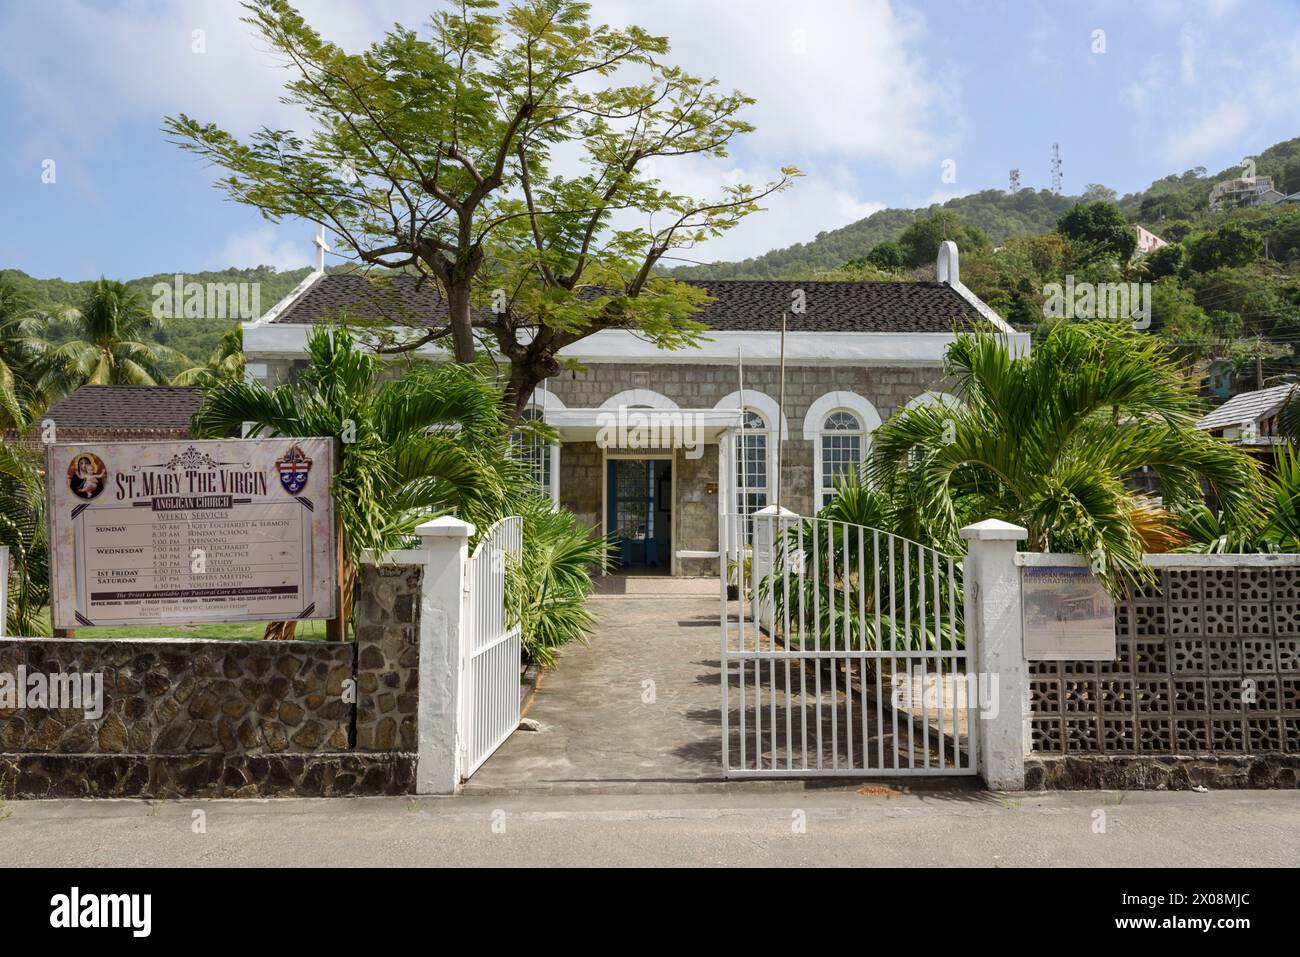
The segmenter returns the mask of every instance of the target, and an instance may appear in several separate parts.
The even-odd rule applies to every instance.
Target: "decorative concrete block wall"
[[[1158,582],[1116,605],[1117,660],[1105,662],[1032,662],[1030,668],[1033,751],[1045,755],[1300,755],[1300,565],[1266,565],[1255,564],[1159,568]]]

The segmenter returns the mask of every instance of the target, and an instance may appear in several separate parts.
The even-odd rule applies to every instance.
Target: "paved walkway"
[[[466,793],[515,793],[544,789],[553,793],[648,793],[679,790],[850,789],[857,786],[853,779],[766,780],[724,781],[721,774],[719,587],[716,580],[609,577],[591,602],[598,621],[589,645],[573,645],[563,652],[556,668],[545,674],[525,716],[541,724],[541,731],[517,731],[466,784]],[[857,741],[853,765],[861,765],[862,741],[852,709],[845,709],[843,688],[836,697],[824,688],[826,707],[814,712],[810,695],[785,696],[785,673],[761,669],[765,722],[775,694],[778,736],[763,743],[785,755],[786,705],[790,700],[810,727],[821,713],[826,765],[832,761],[832,722],[839,720],[839,760],[849,761],[846,742]],[[873,764],[893,763],[894,737],[892,726],[878,728],[873,714],[868,739]],[[978,785],[974,778],[927,779],[924,788],[972,789]],[[732,759],[738,760],[738,730],[733,728]],[[740,690],[738,672],[732,675],[733,703]],[[904,722],[902,743],[912,747]],[[805,730],[813,747],[816,730]],[[838,712],[828,707],[833,696],[838,702]],[[888,762],[876,759],[878,746]]]
[[[557,667],[544,675],[526,716],[542,723],[541,732],[517,731],[468,782],[466,792],[529,790],[644,790],[688,782],[720,781],[720,682],[718,601],[716,580],[607,579],[605,592],[591,599],[598,623],[589,645],[572,645],[563,652]]]

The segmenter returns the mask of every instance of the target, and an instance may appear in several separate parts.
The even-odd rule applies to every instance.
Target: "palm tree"
[[[1191,541],[1181,550],[1202,553],[1281,552],[1290,553],[1300,552],[1300,449],[1294,445],[1275,446],[1272,471],[1262,477],[1259,493],[1260,508],[1257,514],[1236,519],[1211,511],[1205,504],[1190,509],[1180,516],[1182,528]]]
[[[475,369],[453,364],[420,364],[396,378],[382,379],[386,363],[364,348],[343,328],[317,327],[308,337],[309,367],[294,384],[268,390],[259,383],[225,379],[211,385],[192,423],[197,435],[226,436],[243,423],[253,423],[249,435],[336,436],[342,445],[332,493],[344,545],[343,597],[339,618],[341,638],[348,619],[358,560],[367,549],[382,553],[406,545],[415,526],[433,513],[452,510],[502,516],[512,490],[527,485],[525,467],[510,460],[508,430],[499,388]],[[266,637],[292,637],[293,622],[268,625]]]
[[[16,285],[0,276],[0,428],[25,428],[45,404],[45,397],[39,388],[39,362],[46,347],[40,336],[40,324],[30,309],[30,303]]]
[[[1258,467],[1247,454],[1195,428],[1198,406],[1193,385],[1155,338],[1109,323],[1062,324],[1055,326],[1028,357],[1012,355],[1004,338],[991,334],[960,337],[948,350],[947,367],[964,402],[956,406],[917,406],[898,413],[876,432],[868,470],[873,482],[897,500],[901,533],[951,552],[959,548],[958,529],[969,521],[998,517],[1027,527],[1032,550],[1085,552],[1113,584],[1148,576],[1142,553],[1175,544],[1180,536],[1169,509],[1202,501],[1202,482],[1229,514],[1249,515],[1259,480]],[[1145,466],[1157,473],[1163,492],[1163,507],[1129,489],[1124,477]]]
[[[0,545],[9,546],[10,568],[0,570],[9,577],[8,607],[5,611],[8,635],[34,635],[37,625],[37,615],[48,603],[48,557],[45,515],[45,500],[40,454],[0,442]]]
[[[65,394],[84,384],[107,385],[159,385],[168,381],[161,364],[168,359],[188,365],[190,361],[174,350],[150,340],[145,333],[156,323],[142,294],[120,282],[102,278],[93,284],[89,293],[78,309],[69,314],[74,326],[74,337],[50,351],[50,383],[56,393]]]
[[[179,386],[208,385],[223,379],[241,381],[244,375],[245,359],[243,350],[241,329],[235,328],[223,335],[216,349],[212,352],[204,365],[191,367],[181,371],[171,378],[171,384]]]

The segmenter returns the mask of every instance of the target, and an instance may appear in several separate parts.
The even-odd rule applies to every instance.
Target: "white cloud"
[[[1179,40],[1180,54],[1180,79],[1183,84],[1189,86],[1194,85],[1196,81],[1196,75],[1197,55],[1202,43],[1201,36],[1198,30],[1190,24],[1184,24],[1180,32]]]
[[[1178,163],[1202,163],[1207,155],[1212,154],[1239,140],[1249,125],[1250,115],[1243,104],[1227,102],[1207,113],[1200,114],[1175,130],[1168,138],[1163,146],[1162,153],[1168,160]]]
[[[595,0],[592,16],[623,24],[633,22],[673,40],[672,60],[695,72],[718,77],[724,88],[738,88],[758,99],[751,116],[758,130],[746,139],[751,147],[773,157],[836,154],[886,161],[901,167],[928,165],[953,146],[958,130],[957,83],[936,71],[913,51],[926,32],[920,16],[899,14],[884,0],[830,0],[792,5],[784,0],[755,0],[741,5],[722,2],[648,5],[638,0]]]
[[[883,162],[901,173],[934,167],[942,157],[956,155],[962,131],[957,80],[934,69],[915,53],[928,28],[921,16],[883,0],[824,0],[794,5],[785,1],[645,3],[641,0],[593,0],[594,22],[635,23],[673,39],[671,61],[757,98],[748,116],[758,130],[736,142],[732,166],[745,169],[751,182],[770,179],[783,164],[798,163],[810,175],[729,236],[708,244],[708,259],[750,255],[845,224],[881,207],[863,197],[845,168]],[[83,153],[124,124],[160,124],[163,116],[183,112],[243,135],[262,125],[302,129],[303,114],[278,102],[286,75],[248,24],[237,0],[160,4],[146,0],[124,0],[111,6],[94,0],[66,0],[57,4],[14,4],[0,7],[0,35],[42,38],[39,42],[12,48],[0,62],[0,77],[41,123],[41,142],[71,154]],[[419,28],[438,4],[429,0],[381,0],[363,5],[345,0],[298,0],[304,15],[325,37],[356,51],[397,22]],[[304,263],[309,243],[276,240],[288,230],[269,226],[230,238],[212,261],[223,264]],[[698,195],[713,196],[729,165],[717,159],[706,165],[668,160],[661,164],[666,184]],[[194,53],[194,30],[204,30],[205,53]],[[677,184],[709,186],[701,192]]]
[[[293,237],[271,226],[263,226],[254,230],[229,236],[207,265],[212,269],[237,268],[249,268],[268,264],[281,271],[292,270],[313,264],[312,236],[306,232],[300,237]]]

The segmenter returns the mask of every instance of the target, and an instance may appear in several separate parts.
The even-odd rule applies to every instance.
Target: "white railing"
[[[961,618],[960,564],[950,556],[890,533],[843,522],[766,512],[722,517],[722,546],[726,561],[722,600],[722,744],[724,777],[871,776],[976,774],[978,763],[970,723],[976,715],[976,677]],[[738,586],[738,599],[728,600],[726,584]]]
[[[464,777],[469,778],[518,727],[520,716],[520,682],[521,640],[518,611],[507,607],[507,570],[522,559],[522,517],[512,515],[493,524],[482,536],[466,566],[466,621],[464,701]]]

